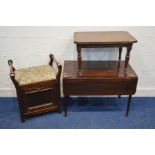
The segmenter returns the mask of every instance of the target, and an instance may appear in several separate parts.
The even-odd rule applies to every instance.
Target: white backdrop
[[[39,65],[48,63],[49,59],[48,57],[49,53],[53,53],[58,60],[63,64],[64,60],[76,60],[77,55],[75,45],[73,42],[73,33],[77,31],[117,31],[117,30],[130,32],[138,41],[138,43],[134,44],[132,50],[130,59],[130,63],[138,75],[139,77],[137,93],[134,95],[139,96],[155,96],[155,50],[155,27],[99,27],[85,26],[67,27],[63,26],[39,27],[14,27],[10,26],[8,27],[0,27],[0,96],[15,96],[15,90],[13,85],[9,77],[9,72],[7,62],[8,59],[13,59],[15,68],[18,68]],[[117,49],[86,49],[90,51],[89,53],[83,52],[82,54],[84,59],[88,59],[90,60],[97,59],[112,60],[117,59],[118,55]],[[98,53],[94,53],[93,50],[98,50]],[[123,53],[125,54],[125,49]]]

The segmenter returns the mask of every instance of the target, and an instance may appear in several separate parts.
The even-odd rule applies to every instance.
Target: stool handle
[[[60,80],[62,68],[61,64],[57,61],[53,54],[51,54],[49,55],[50,59],[49,65],[51,65],[52,67],[53,61],[56,63],[58,70],[57,76],[56,77],[59,82]]]
[[[49,56],[51,60],[51,64],[49,65],[52,65],[53,61],[55,62],[58,67],[60,64],[56,59],[53,54],[50,54]]]
[[[14,73],[15,69],[13,66],[13,61],[12,60],[8,60],[8,63],[10,71],[10,76],[13,77],[15,76],[15,71]]]

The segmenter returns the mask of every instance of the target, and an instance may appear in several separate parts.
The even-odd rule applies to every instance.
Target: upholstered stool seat
[[[9,59],[8,63],[10,68],[10,76],[15,86],[19,105],[21,118],[22,122],[24,122],[27,117],[47,112],[54,111],[60,111],[60,104],[61,100],[60,93],[60,79],[62,67],[57,61],[51,53],[50,56],[50,60],[49,65],[45,65],[33,67],[19,69],[15,70],[13,66],[13,61]],[[57,69],[53,67],[53,62],[55,62],[57,66]]]
[[[15,79],[19,84],[21,86],[25,85],[32,84],[36,83],[41,82],[52,80],[56,80],[56,73],[53,68],[49,65],[42,65],[44,66],[31,67],[27,68],[19,69],[15,71]]]

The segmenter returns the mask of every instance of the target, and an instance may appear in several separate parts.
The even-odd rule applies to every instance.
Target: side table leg
[[[132,95],[129,95],[128,99],[128,103],[126,113],[126,118],[128,116],[130,108]]]
[[[77,54],[78,64],[78,68],[81,69],[82,62],[81,57],[81,48],[78,44],[77,47]]]
[[[122,48],[123,47],[119,47],[119,55],[118,60],[121,61]]]
[[[132,45],[131,45],[127,47],[127,51],[125,59],[125,65],[124,70],[127,71],[128,64],[130,57],[130,52],[132,48]]]

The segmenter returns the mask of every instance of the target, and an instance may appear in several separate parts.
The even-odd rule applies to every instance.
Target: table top
[[[130,65],[128,65],[128,70],[125,75],[124,68],[124,61],[121,61],[120,63],[117,61],[83,61],[82,64],[82,69],[79,70],[78,67],[78,62],[76,61],[65,61],[64,66],[63,79],[88,79],[93,78],[98,79],[103,78],[107,79],[112,78],[116,79],[114,78],[137,78],[137,76],[133,69],[132,69]]]
[[[129,32],[123,31],[100,31],[102,32],[97,31],[95,32],[75,32],[74,35],[74,43],[81,44],[129,44],[136,43],[137,41]]]

